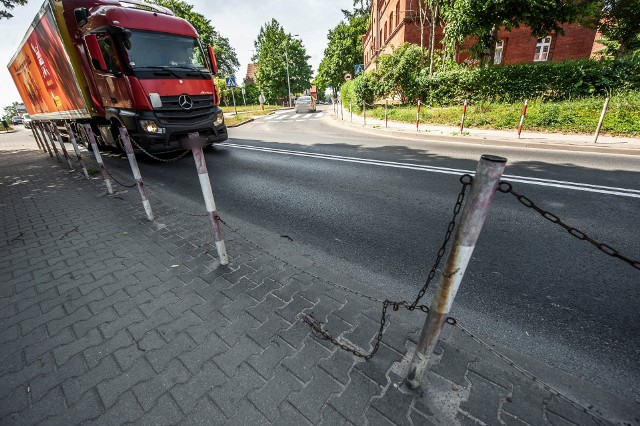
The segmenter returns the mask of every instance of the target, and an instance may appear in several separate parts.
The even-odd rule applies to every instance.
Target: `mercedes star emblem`
[[[189,95],[184,94],[179,96],[179,104],[183,109],[188,110],[192,108],[193,106],[193,101]]]

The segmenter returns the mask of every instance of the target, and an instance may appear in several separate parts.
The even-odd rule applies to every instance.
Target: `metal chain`
[[[561,392],[550,385],[542,381],[532,373],[522,367],[518,366],[515,362],[508,357],[500,353],[490,344],[477,337],[470,331],[456,322],[457,323],[453,323],[446,321],[450,324],[454,325],[466,335],[477,343],[483,346],[491,352],[496,357],[504,361],[510,366],[525,376],[541,386],[555,396],[571,404],[600,422],[606,424],[614,424],[603,418],[597,413],[594,411],[592,406],[586,406],[581,404],[562,394]]]
[[[422,288],[419,292],[415,300],[411,306],[414,309],[426,292],[436,273],[439,265],[446,251],[446,249],[455,228],[457,217],[462,208],[467,189],[473,181],[473,177],[469,174],[465,174],[460,177],[460,180],[462,187],[458,195],[453,211],[453,215],[448,225],[443,242],[437,254],[436,259],[432,267]]]
[[[632,259],[622,254],[616,249],[605,243],[599,242],[590,237],[584,232],[565,223],[556,215],[537,206],[532,200],[525,196],[520,194],[513,190],[513,186],[510,182],[501,181],[498,188],[500,192],[513,195],[520,203],[526,207],[534,210],[547,220],[562,227],[572,236],[580,240],[588,242],[604,253],[612,257],[617,258],[627,263],[637,270],[640,270],[640,261]]]
[[[381,316],[379,329],[375,339],[374,347],[370,353],[364,354],[354,347],[343,343],[334,338],[326,331],[322,329],[322,324],[318,321],[308,314],[302,314],[301,319],[310,326],[316,335],[320,338],[330,342],[334,345],[358,357],[368,360],[374,356],[378,350],[383,336],[387,317],[387,312],[389,305],[396,312],[401,306],[409,311],[413,311],[417,309],[425,313],[429,313],[429,308],[425,305],[417,305],[426,292],[436,273],[438,267],[446,251],[449,242],[455,228],[457,217],[461,210],[464,200],[467,188],[472,183],[473,179],[471,175],[466,174],[460,177],[462,187],[453,209],[453,216],[446,231],[443,243],[439,250],[434,263],[422,288],[413,303],[405,301],[395,301],[387,300],[383,301],[383,307]],[[453,325],[457,323],[455,318],[448,317],[446,322]]]
[[[157,161],[167,163],[171,163],[179,160],[185,157],[190,151],[191,150],[186,150],[181,154],[174,158],[170,159],[163,159],[158,157],[151,154],[143,148],[132,138],[131,137],[131,142],[139,149],[145,154],[151,158]]]
[[[132,188],[136,186],[137,184],[138,183],[129,184],[131,185],[125,184],[124,184],[119,181],[105,168],[105,170],[108,176],[117,184],[125,188]]]

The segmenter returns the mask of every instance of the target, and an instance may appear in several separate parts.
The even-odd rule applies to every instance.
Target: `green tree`
[[[315,81],[319,88],[323,88],[322,94],[327,87],[331,88],[334,96],[337,96],[337,92],[344,81],[344,75],[347,73],[353,73],[354,65],[362,63],[364,54],[362,46],[362,35],[365,34],[369,26],[369,19],[368,14],[356,12],[351,14],[345,13],[345,20],[341,21],[337,26],[329,31],[328,36],[328,44],[324,51],[324,57],[319,65],[318,74]]]
[[[14,16],[8,11],[12,9],[17,5],[23,5],[27,4],[27,0],[0,0],[0,3],[2,7],[0,10],[0,19],[6,18],[7,19],[11,18]]]
[[[204,47],[211,45],[214,49],[216,56],[219,72],[222,75],[234,75],[240,65],[235,50],[230,44],[229,40],[221,35],[212,25],[210,20],[205,18],[205,16],[193,10],[193,6],[181,0],[150,0],[154,3],[172,10],[176,16],[180,17],[188,21],[196,30],[200,36],[202,43]]]
[[[375,75],[377,82],[376,97],[389,96],[400,99],[403,103],[417,100],[420,96],[419,78],[421,70],[421,50],[419,46],[409,43],[405,43],[395,50],[391,54],[380,56],[377,72],[376,70]]]
[[[604,5],[601,10],[601,15],[598,20],[601,33],[607,40],[614,43],[606,43],[609,50],[613,51],[615,56],[619,58],[634,50],[640,49],[640,0],[604,0]]]
[[[17,111],[17,107],[19,104],[18,102],[14,102],[10,105],[4,107],[4,114],[3,118],[9,123],[11,123],[11,118],[18,115]]]
[[[311,84],[312,70],[308,63],[309,57],[301,41],[286,33],[277,20],[273,19],[261,27],[257,38],[254,42],[255,52],[252,59],[256,65],[256,83],[269,101],[274,102],[278,99],[286,99],[288,91],[287,76],[287,68],[292,94],[299,93],[309,88]]]
[[[443,0],[445,27],[449,41],[454,40],[460,45],[466,37],[473,37],[478,40],[472,48],[472,54],[476,57],[481,58],[484,65],[491,65],[494,53],[498,30],[503,27],[508,31],[521,25],[525,25],[531,28],[531,34],[536,37],[543,37],[551,33],[563,34],[562,24],[575,22],[591,10],[596,0],[571,1],[563,0]]]

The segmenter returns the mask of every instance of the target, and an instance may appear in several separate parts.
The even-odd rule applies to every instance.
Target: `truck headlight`
[[[217,127],[218,126],[224,123],[224,118],[222,110],[221,112],[220,110],[216,116],[216,118],[214,123]]]
[[[159,127],[155,121],[151,120],[140,120],[139,123],[143,130],[149,133],[157,133],[161,134],[165,133],[165,129],[161,127]]]

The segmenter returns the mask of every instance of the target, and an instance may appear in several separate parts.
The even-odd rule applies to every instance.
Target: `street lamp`
[[[285,46],[285,61],[287,77],[288,91],[288,95],[287,93],[289,106],[290,107],[292,106],[291,101],[291,94],[290,79],[288,63],[288,54],[287,50],[289,41],[289,37],[288,36],[287,41],[287,42]],[[300,35],[296,34],[292,36],[290,37],[297,37]]]

